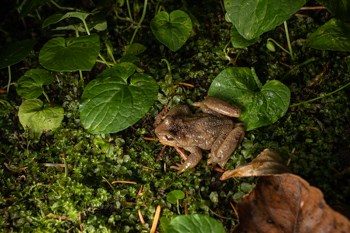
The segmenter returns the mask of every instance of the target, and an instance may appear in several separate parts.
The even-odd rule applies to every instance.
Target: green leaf
[[[237,30],[245,39],[250,40],[257,38],[265,32],[273,29],[277,26],[281,24],[288,19],[303,6],[306,2],[306,0],[258,0],[224,0],[225,9],[230,20],[237,29]]]
[[[42,28],[48,27],[50,25],[55,24],[67,18],[77,18],[81,20],[83,22],[85,22],[85,19],[92,13],[78,12],[69,12],[65,14],[56,14],[52,15],[45,19],[42,25]]]
[[[176,51],[182,47],[190,36],[192,31],[192,23],[190,17],[184,12],[180,10],[176,10],[168,14],[167,12],[163,11],[159,13],[152,19],[151,24],[151,29],[157,40],[161,42],[171,50]]]
[[[53,130],[59,127],[63,119],[64,115],[64,111],[62,107],[44,107],[42,101],[38,99],[29,99],[31,100],[26,100],[20,105],[18,114],[20,122],[24,128],[29,128],[29,130],[35,134],[35,138],[39,138],[43,131]]]
[[[158,92],[158,88],[157,84],[152,77],[145,74],[135,73],[136,66],[131,63],[120,63],[111,68],[107,69],[95,79],[88,84],[85,88],[82,97],[80,109],[80,119],[84,127],[92,133],[111,133],[120,131],[134,124],[145,115],[156,98]]]
[[[69,38],[67,39],[60,37],[55,38],[48,41],[43,47],[40,51],[39,56],[39,61],[41,65],[47,69],[55,71],[64,72],[70,72],[79,70],[86,71],[90,71],[93,67],[95,63],[100,50],[100,43],[99,36],[95,34],[91,35],[74,38]]]
[[[319,2],[323,5],[338,18],[339,18],[347,22],[350,22],[350,1],[348,0],[316,0]]]
[[[172,204],[177,204],[177,201],[181,199],[184,199],[185,197],[185,193],[183,191],[179,190],[174,190],[170,192],[166,195],[166,197],[167,201]]]
[[[288,87],[276,80],[268,81],[259,90],[259,85],[257,85],[258,80],[249,68],[235,67],[224,69],[219,75],[218,75],[212,83],[209,89],[208,95],[222,99],[230,103],[237,105],[242,108],[242,113],[240,119],[245,125],[246,130],[251,130],[256,128],[274,123],[286,113],[290,103],[290,91]]]
[[[18,41],[10,44],[5,44],[0,50],[0,69],[13,65],[21,61],[22,60],[29,54],[33,47],[35,43],[35,41],[31,40],[27,39],[29,40]]]
[[[41,86],[49,84],[53,82],[53,78],[48,71],[41,69],[32,69],[30,70],[29,70],[17,81],[16,86],[16,90],[18,94],[19,95],[27,99],[33,99],[39,97],[43,92],[43,87]]]
[[[260,38],[259,37],[249,40],[245,39],[237,30],[234,25],[232,25],[231,32],[231,42],[233,47],[236,48],[245,48],[249,46],[254,44],[259,41]]]
[[[312,48],[317,49],[324,50],[343,51],[350,52],[350,23],[345,23],[340,20],[333,18],[326,23],[320,27],[313,33],[309,36],[306,42],[306,45]]]
[[[195,214],[193,215],[186,215],[178,216],[171,220],[171,221],[167,228],[167,233],[214,233],[212,232],[219,233],[225,233],[225,230],[221,223],[215,219],[205,215]]]

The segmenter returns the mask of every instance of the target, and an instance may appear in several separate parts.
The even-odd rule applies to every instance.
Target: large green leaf
[[[27,99],[33,99],[39,97],[43,92],[43,87],[41,86],[49,84],[53,81],[53,78],[48,71],[41,69],[32,69],[30,70],[29,70],[17,81],[16,86],[16,90],[18,94],[19,95]]]
[[[81,124],[92,133],[111,133],[120,131],[132,125],[144,116],[156,98],[158,90],[157,84],[152,77],[145,74],[135,73],[136,66],[131,63],[120,63],[106,70],[95,79],[88,84],[85,88],[81,99],[80,114]]]
[[[350,23],[345,23],[340,20],[333,18],[326,23],[320,27],[313,33],[309,36],[307,40],[306,45],[312,48],[323,50],[345,51],[350,52]]]
[[[156,38],[162,43],[167,46],[170,50],[175,51],[181,48],[185,43],[190,36],[192,31],[192,22],[189,16],[184,12],[180,10],[176,10],[168,14],[167,12],[163,11],[159,13],[152,19],[151,24],[151,29]]]
[[[100,43],[99,36],[95,34],[91,35],[74,38],[69,38],[67,39],[60,37],[55,38],[48,41],[43,47],[40,51],[39,56],[39,61],[41,65],[47,69],[55,71],[64,72],[70,72],[79,70],[86,71],[90,71],[93,67],[95,63],[100,50]]]
[[[34,134],[35,138],[39,138],[42,132],[49,130],[53,130],[59,127],[63,119],[64,115],[64,111],[62,107],[44,107],[42,101],[38,99],[29,99],[31,100],[26,100],[20,105],[18,114],[20,122],[24,128],[27,128]]]
[[[231,42],[233,47],[236,48],[245,48],[249,46],[254,44],[259,41],[259,38],[260,37],[249,40],[245,39],[237,30],[234,25],[232,25],[231,32]]]
[[[5,44],[0,50],[0,69],[17,63],[24,59],[30,52],[32,49],[35,43],[35,41],[31,40],[27,39],[29,40],[18,41],[10,44]]]
[[[258,0],[224,0],[225,9],[230,20],[237,29],[237,30],[245,39],[250,40],[257,38],[263,33],[273,29],[291,17],[294,13],[298,11],[300,7],[306,3],[306,0]]]
[[[329,11],[333,13],[336,17],[348,22],[350,22],[350,1],[348,0],[316,0],[325,6]]]
[[[178,216],[171,220],[170,224],[167,227],[166,232],[169,233],[225,233],[225,230],[221,223],[213,218],[209,216],[197,214],[193,214],[195,215],[182,215]]]
[[[246,130],[251,130],[266,125],[271,124],[275,122],[284,115],[288,108],[290,103],[290,91],[288,87],[276,80],[269,81],[264,85],[262,87],[259,81],[255,74],[249,68],[235,67],[224,69],[219,75],[218,75],[212,83],[209,90],[208,95],[216,97],[225,100],[230,103],[237,105],[242,108],[242,113],[240,119],[245,125]]]

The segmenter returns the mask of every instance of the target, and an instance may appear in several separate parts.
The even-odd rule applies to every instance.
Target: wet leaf
[[[107,69],[96,78],[89,83],[85,88],[81,99],[80,114],[81,124],[92,133],[111,133],[120,131],[132,125],[144,116],[153,103],[156,98],[158,89],[157,84],[151,76],[140,73],[135,73],[136,66],[131,63],[124,63],[118,64],[111,68]]]
[[[53,81],[53,77],[51,76],[49,72],[43,69],[32,69],[28,71],[17,81],[16,86],[16,90],[18,94],[19,95],[27,99],[33,99],[39,97],[43,92],[43,87],[41,86],[49,84]]]
[[[219,233],[225,233],[225,231],[221,223],[218,221],[208,216],[197,214],[193,215],[186,215],[178,216],[171,220],[171,221],[167,228],[166,232],[169,233],[214,233],[212,232]]]
[[[285,114],[288,109],[290,101],[290,92],[289,88],[277,80],[271,80],[262,85],[256,75],[251,69],[244,67],[232,67],[224,70],[215,78],[210,87],[208,92],[208,96],[212,96],[226,101],[231,104],[239,106],[242,110],[240,120],[244,122],[246,130],[251,130],[256,128],[274,123]]]
[[[261,176],[272,175],[284,173],[289,172],[287,168],[283,163],[281,158],[276,152],[269,149],[266,149],[262,152],[254,159],[250,163],[240,166],[233,170],[229,170],[224,172],[220,179],[223,180],[236,177],[242,177]]]
[[[281,175],[269,176],[259,178],[255,189],[250,194],[246,196],[238,203],[239,225],[234,229],[233,233],[244,232],[267,232],[271,233],[278,232],[291,233],[295,232],[302,233],[323,233],[350,232],[350,224],[349,220],[329,207],[324,200],[322,192],[318,189],[309,185],[306,181],[295,175],[289,174],[283,174]]]
[[[258,1],[254,0],[224,0],[225,8],[227,12],[228,17],[233,24],[237,29],[237,30],[245,39],[250,40],[257,38],[263,33],[273,29],[277,26],[281,24],[288,19],[303,6],[307,2],[304,0],[296,0],[292,1],[288,0],[262,0]]]
[[[189,16],[183,11],[179,10],[175,10],[169,14],[167,12],[163,11],[157,14],[151,22],[151,29],[156,38],[162,43],[167,46],[170,50],[175,51],[181,48],[185,43],[190,36],[192,31],[192,22]]]
[[[42,66],[49,70],[57,71],[62,72],[69,72],[81,70],[84,71],[90,71],[93,67],[95,63],[100,50],[100,41],[98,35],[94,34],[94,35],[83,36],[75,38],[70,38],[66,39],[62,37],[58,37],[50,40],[44,45],[40,51],[39,56],[39,61]]]
[[[326,23],[320,27],[313,33],[308,37],[306,44],[308,46],[315,49],[325,50],[342,51],[350,52],[350,23],[345,23],[340,20],[333,18]]]

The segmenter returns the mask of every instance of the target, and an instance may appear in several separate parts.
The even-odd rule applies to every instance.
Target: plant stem
[[[88,35],[90,35],[90,32],[85,20],[82,19],[85,29]]]
[[[75,11],[75,9],[70,7],[63,7],[58,4],[54,1],[53,0],[51,1],[50,2],[59,9],[64,10]]]
[[[126,0],[126,3],[128,11],[129,17],[131,20],[132,22],[133,20],[133,18],[131,12],[129,0]]]
[[[271,41],[272,42],[281,49],[285,52],[290,55],[290,52],[287,50],[281,45],[276,41],[274,39],[270,38],[268,38],[267,41]]]
[[[130,42],[129,44],[131,45],[132,44],[137,33],[137,32],[141,26],[142,23],[146,14],[147,6],[147,4],[148,0],[145,0],[144,3],[144,5],[142,15],[140,20],[134,32]]]
[[[285,21],[284,20],[284,25],[286,37],[288,45],[289,53],[292,59],[293,60],[294,60],[294,56],[290,41],[289,33],[288,28],[287,22]]]
[[[11,69],[9,65],[8,67],[8,71],[9,77],[7,88],[7,93],[8,95],[11,83],[12,77],[11,73]]]
[[[304,101],[294,104],[290,105],[290,107],[295,107],[305,104],[315,101],[319,99],[321,99],[328,96],[333,95],[333,94],[338,92],[347,87],[350,86],[350,82],[337,89],[336,90],[321,96],[308,100]]]
[[[48,96],[44,90],[43,93],[43,94],[48,102],[49,104],[50,102],[50,100]]]

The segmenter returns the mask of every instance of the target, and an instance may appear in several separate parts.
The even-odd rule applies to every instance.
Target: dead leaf
[[[350,231],[350,224],[349,220],[329,207],[324,200],[322,192],[318,189],[309,185],[306,181],[295,175],[289,174],[282,174],[280,175],[268,176],[259,178],[256,187],[251,193],[247,195],[238,203],[239,225],[233,231],[233,233],[240,233],[244,232],[249,233],[253,232],[268,233],[331,233],[340,232],[345,233]]]
[[[258,156],[249,163],[245,165],[240,166],[233,170],[229,170],[223,173],[220,179],[224,180],[235,177],[242,177],[261,176],[272,175],[284,173],[289,172],[287,167],[283,163],[281,158],[276,152],[269,149],[265,149],[265,150],[261,152]]]

